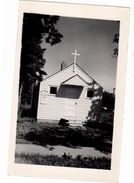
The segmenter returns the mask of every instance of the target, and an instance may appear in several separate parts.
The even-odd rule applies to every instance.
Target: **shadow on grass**
[[[101,152],[106,153],[111,153],[112,145],[111,140],[112,142],[112,133],[110,127],[105,127],[105,128],[100,125],[101,126],[95,127],[97,126],[92,126],[84,128],[79,128],[59,127],[57,126],[53,127],[46,127],[42,129],[31,129],[33,130],[25,134],[24,138],[26,139],[24,140],[30,141],[34,144],[45,146],[48,145],[61,145],[69,147],[77,148],[78,146],[81,147],[93,147]]]
[[[112,148],[112,144],[113,128],[113,123],[98,123],[90,122],[92,123],[88,123],[86,126],[87,129],[91,129],[99,135],[96,137],[95,138],[95,143],[94,145],[96,146],[94,146],[96,150],[98,150],[104,153],[111,153]]]

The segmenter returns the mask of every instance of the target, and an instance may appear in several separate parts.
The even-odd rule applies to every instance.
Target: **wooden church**
[[[74,57],[74,63],[68,66],[65,66],[64,61],[61,65],[61,69],[57,72],[43,80],[40,84],[38,101],[37,116],[37,121],[48,122],[53,122],[58,123],[61,118],[68,120],[70,124],[81,124],[87,120],[91,120],[90,119],[95,121],[99,120],[101,108],[102,90],[103,90],[101,86],[76,63],[76,56],[79,55],[75,49]]]

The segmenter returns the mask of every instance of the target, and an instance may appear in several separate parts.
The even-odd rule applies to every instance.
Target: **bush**
[[[98,130],[97,129],[99,130],[104,131],[108,133],[108,131],[111,135],[113,132],[113,124],[109,123],[100,123],[96,122],[98,123],[94,122],[89,122],[91,121],[87,122],[84,124],[84,126],[90,128]]]
[[[62,126],[69,126],[69,121],[65,119],[61,118],[59,122],[59,125]]]

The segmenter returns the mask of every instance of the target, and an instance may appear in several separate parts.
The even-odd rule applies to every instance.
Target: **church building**
[[[86,120],[90,120],[99,121],[99,120],[101,109],[102,92],[103,90],[101,86],[87,73],[77,64],[76,63],[76,56],[78,56],[77,50],[76,49],[74,54],[73,52],[74,57],[74,61],[71,65],[67,66],[66,67],[64,61],[61,65],[60,71],[57,72],[43,80],[40,84],[38,102],[37,117],[37,121],[48,122],[53,122],[58,123],[61,118],[68,120],[70,124],[76,124],[76,125],[84,123]]]

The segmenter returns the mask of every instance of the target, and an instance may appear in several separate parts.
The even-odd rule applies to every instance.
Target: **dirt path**
[[[58,145],[56,146],[50,146],[44,147],[39,145],[29,144],[17,144],[16,147],[16,154],[23,154],[21,153],[28,154],[32,154],[49,155],[55,155],[62,156],[64,153],[72,155],[72,157],[76,157],[78,155],[82,155],[84,157],[89,157],[87,156],[96,157],[102,157],[111,158],[111,154],[106,154],[101,152],[97,150],[94,149],[96,148],[88,147],[72,148],[67,147]]]

